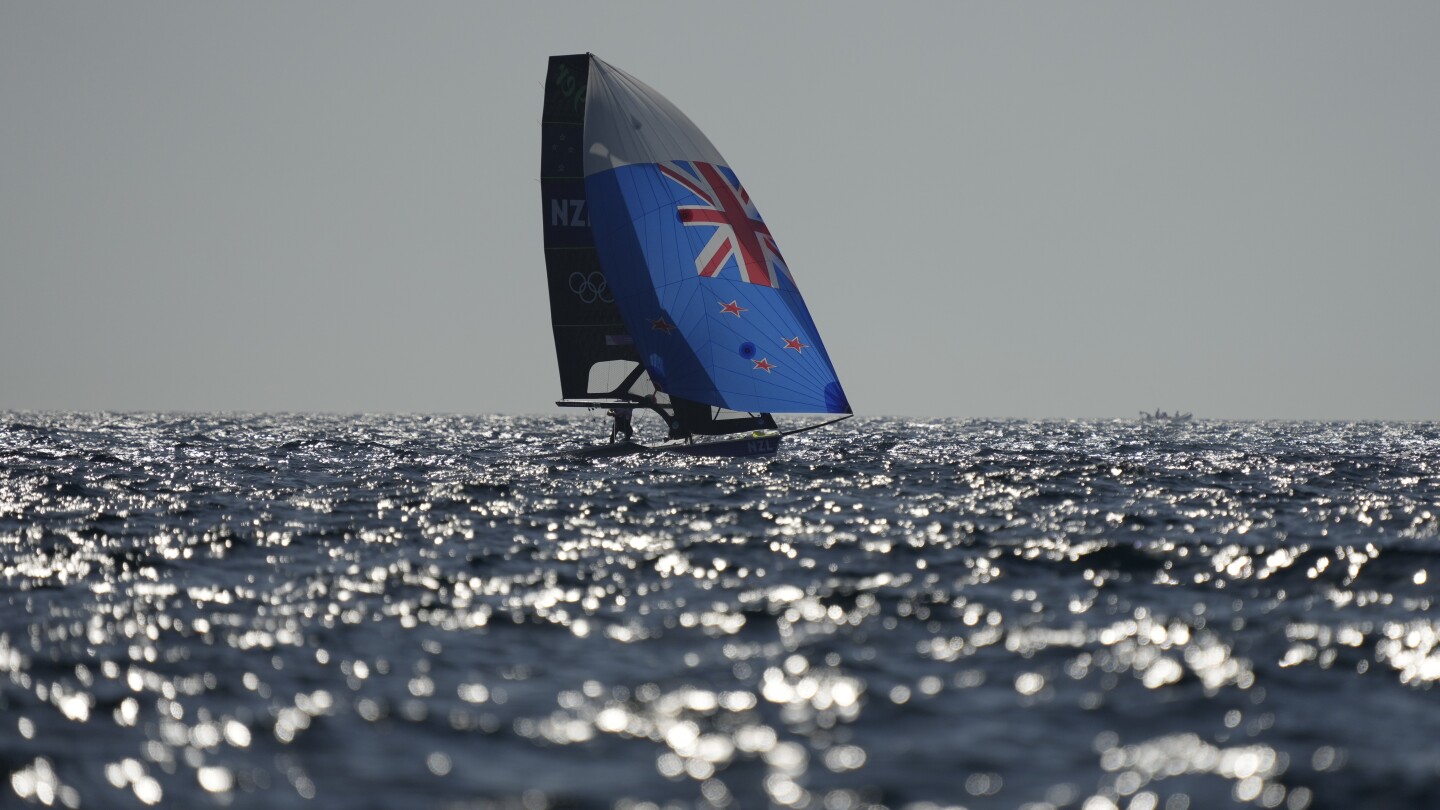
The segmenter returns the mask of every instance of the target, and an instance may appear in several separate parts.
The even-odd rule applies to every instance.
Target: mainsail
[[[686,432],[715,434],[773,425],[768,413],[850,413],[850,407],[814,323],[773,236],[733,170],[707,138],[680,110],[646,84],[589,54],[550,57],[542,131],[542,194],[551,306],[563,395],[568,399],[667,397]]]
[[[638,368],[639,359],[601,267],[590,226],[583,170],[585,107],[589,57],[583,55],[552,58],[546,88],[542,129],[541,189],[544,202],[544,240],[552,321],[563,396],[568,399],[613,395],[632,369]]]

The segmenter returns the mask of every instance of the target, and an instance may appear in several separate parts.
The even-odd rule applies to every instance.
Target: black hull
[[[608,458],[644,454],[673,454],[697,457],[742,458],[774,455],[780,447],[782,437],[777,431],[757,434],[691,442],[677,441],[648,446],[633,442],[625,442],[597,445],[549,454],[544,457],[591,458]]]
[[[773,455],[778,451],[782,437],[778,432],[767,432],[762,434],[752,434],[741,437],[719,439],[689,443],[680,442],[668,443],[648,448],[648,452],[657,453],[669,453],[705,457],[745,457]]]

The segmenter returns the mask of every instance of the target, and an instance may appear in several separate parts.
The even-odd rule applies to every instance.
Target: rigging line
[[[839,418],[816,424],[786,431],[780,431],[780,436],[786,436],[805,432],[819,428],[852,418],[854,413],[841,416]]]

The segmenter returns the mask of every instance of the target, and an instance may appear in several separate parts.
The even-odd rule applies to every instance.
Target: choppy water
[[[795,438],[773,460],[716,461],[655,457],[576,463],[534,458],[555,443],[605,433],[599,421],[546,418],[74,415],[0,414],[0,773],[0,806],[326,808],[459,807],[1151,808],[1433,806],[1440,777],[1440,425],[1213,423],[1159,429],[1133,423],[856,420]]]

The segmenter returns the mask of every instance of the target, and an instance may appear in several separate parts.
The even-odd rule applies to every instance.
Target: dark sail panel
[[[543,230],[552,322],[563,396],[567,399],[580,399],[607,394],[621,384],[639,361],[594,249],[583,171],[585,109],[590,59],[588,54],[550,57],[542,125],[541,192]]]
[[[546,84],[545,98],[542,118],[545,123],[567,123],[583,125],[585,118],[585,108],[589,76],[590,54],[550,56]]]

